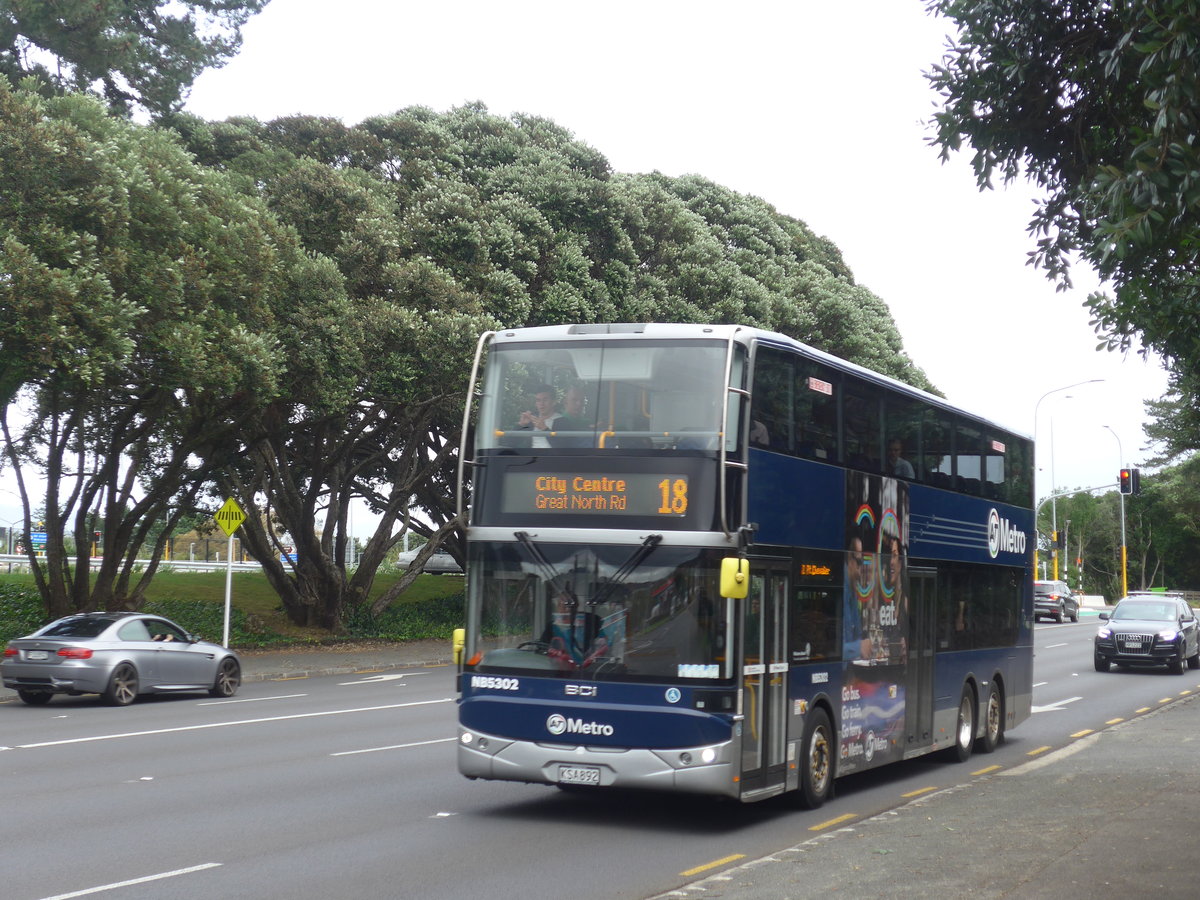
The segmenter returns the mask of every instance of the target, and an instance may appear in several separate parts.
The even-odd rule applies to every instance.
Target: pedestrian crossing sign
[[[246,520],[246,515],[234,499],[229,498],[215,516],[217,524],[227,536],[231,537],[236,530]]]

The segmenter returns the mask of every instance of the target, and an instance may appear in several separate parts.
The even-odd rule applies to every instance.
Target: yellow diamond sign
[[[215,516],[217,524],[227,536],[231,536],[246,519],[246,515],[234,499],[229,498]]]

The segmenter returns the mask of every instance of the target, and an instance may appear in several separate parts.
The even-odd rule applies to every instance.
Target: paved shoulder
[[[659,897],[752,900],[833,896],[895,898],[968,895],[981,898],[1126,898],[1132,896],[1195,897],[1196,793],[1194,768],[1200,751],[1200,703],[1193,696],[1081,740],[1049,757],[920,798],[902,807],[720,873]]]

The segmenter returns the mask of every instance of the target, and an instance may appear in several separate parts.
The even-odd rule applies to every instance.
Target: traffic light
[[[1065,537],[1066,533],[1065,530],[1061,530],[1052,532],[1052,538],[1051,547],[1059,549],[1065,549]]]
[[[1120,493],[1134,495],[1140,494],[1140,471],[1136,468],[1124,468],[1120,470],[1119,479],[1119,485]]]

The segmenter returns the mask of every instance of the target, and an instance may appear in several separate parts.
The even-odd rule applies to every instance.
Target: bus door
[[[741,792],[743,796],[761,791],[776,792],[784,786],[786,775],[785,756],[788,664],[786,654],[788,575],[786,569],[771,569],[756,561],[753,568],[747,597],[742,602],[742,675],[741,686],[742,708],[742,743]]]
[[[905,755],[925,751],[931,746],[933,740],[934,684],[934,658],[936,642],[936,569],[912,567],[908,571],[910,606],[905,708],[906,734]]]

